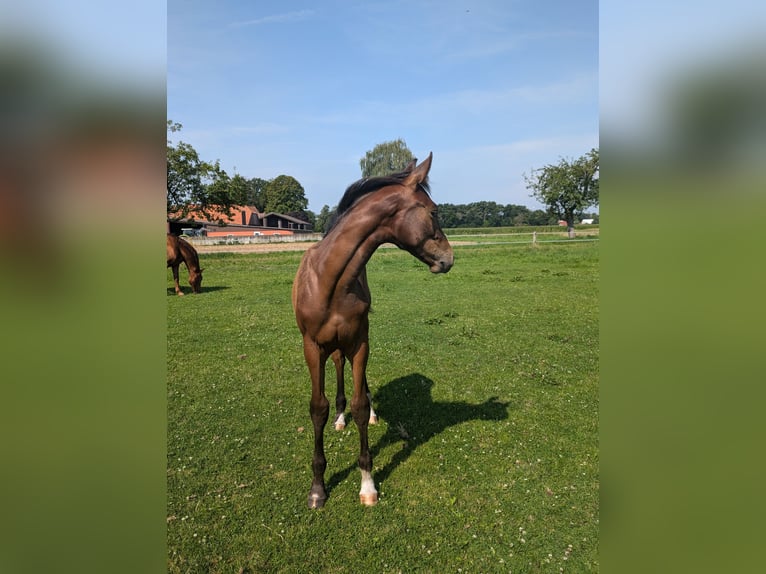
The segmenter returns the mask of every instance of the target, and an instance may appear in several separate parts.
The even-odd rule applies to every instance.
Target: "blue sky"
[[[177,138],[193,145],[205,160],[219,160],[228,174],[270,179],[284,173],[293,176],[304,186],[311,210],[317,212],[326,204],[334,207],[348,184],[360,177],[359,159],[378,143],[402,137],[418,159],[434,154],[430,180],[436,203],[466,203],[483,200],[539,207],[526,190],[523,174],[563,158],[577,158],[598,145],[598,3],[592,0],[336,1],[303,2],[191,1],[169,0],[167,18],[167,115],[184,126]]]

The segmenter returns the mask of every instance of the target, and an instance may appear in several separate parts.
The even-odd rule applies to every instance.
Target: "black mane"
[[[339,203],[328,228],[325,234],[332,230],[344,214],[349,211],[356,202],[363,197],[369,194],[391,185],[401,185],[406,178],[412,173],[412,168],[400,172],[382,176],[363,178],[349,185]],[[419,184],[421,189],[430,195],[430,189],[427,176],[424,181]]]

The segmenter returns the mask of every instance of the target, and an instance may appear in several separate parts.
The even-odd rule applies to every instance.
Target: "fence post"
[[[535,245],[536,243],[536,231],[533,231],[532,240],[532,244]]]

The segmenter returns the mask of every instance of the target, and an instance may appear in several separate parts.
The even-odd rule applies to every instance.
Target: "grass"
[[[326,439],[328,499],[325,509],[311,512],[305,506],[311,478],[312,431],[308,410],[310,384],[290,303],[290,287],[301,253],[201,255],[205,276],[203,295],[175,297],[168,272],[168,567],[170,573],[203,572],[598,572],[598,242],[530,246],[492,245],[456,247],[456,265],[449,274],[436,277],[407,253],[394,249],[380,249],[367,266],[373,301],[369,379],[380,424],[369,428],[380,503],[371,509],[359,506],[358,435],[352,422],[340,433],[327,424]],[[333,369],[328,362],[328,398],[334,403]]]

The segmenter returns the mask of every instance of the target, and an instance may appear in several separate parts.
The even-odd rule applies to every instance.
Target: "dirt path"
[[[198,253],[261,253],[274,252],[297,251],[304,251],[317,242],[277,242],[273,243],[249,244],[213,245],[194,245]],[[464,241],[454,241],[450,244],[454,246],[461,245],[472,245],[476,242]],[[390,244],[383,244],[381,248],[391,248],[396,246]]]
[[[291,243],[285,242],[283,243],[243,244],[219,245],[199,245],[194,248],[200,253],[259,253],[289,251],[304,251],[314,244],[314,242],[301,242]]]

